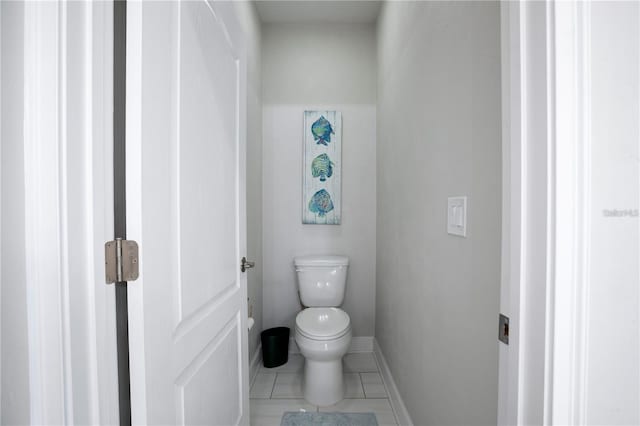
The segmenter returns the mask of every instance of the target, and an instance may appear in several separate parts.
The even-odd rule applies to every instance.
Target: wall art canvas
[[[341,221],[341,170],[342,118],[341,113],[336,111],[304,111],[303,163],[302,220],[304,224],[322,224],[339,225]]]

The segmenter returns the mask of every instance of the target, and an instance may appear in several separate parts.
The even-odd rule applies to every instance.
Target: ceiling
[[[375,23],[382,1],[364,0],[290,0],[286,1],[256,0],[256,5],[262,23]]]

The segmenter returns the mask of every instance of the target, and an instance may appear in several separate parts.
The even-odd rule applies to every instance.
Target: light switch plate
[[[467,207],[467,196],[460,196],[456,197],[448,197],[447,218],[447,232],[452,235],[466,237]]]

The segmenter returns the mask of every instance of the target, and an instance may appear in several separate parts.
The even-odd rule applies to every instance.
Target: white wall
[[[466,425],[497,424],[497,330],[500,272],[501,213],[501,153],[500,24],[498,2],[386,2],[378,22],[378,144],[376,336],[413,421],[417,425]],[[449,235],[446,231],[446,210],[447,196],[468,195],[467,239]]]
[[[376,88],[375,31],[372,25],[322,24],[270,24],[263,27],[262,61],[263,67],[263,278],[264,328],[283,326],[293,327],[295,316],[301,308],[298,297],[296,278],[292,262],[294,256],[308,254],[345,254],[351,258],[344,308],[352,319],[354,336],[373,336],[375,312],[375,281],[376,155],[375,146]],[[303,113],[304,109],[337,109],[343,113],[342,224],[338,226],[301,225]]]
[[[640,203],[640,5],[636,2],[593,2],[591,6],[591,100],[591,164],[586,166],[590,169],[590,222],[586,231],[589,256],[584,284],[588,291],[586,312],[589,319],[582,324],[586,339],[584,397],[580,402],[584,424],[594,425],[609,424],[640,424],[640,219],[637,215]],[[628,213],[622,216],[606,215],[615,210]]]
[[[303,24],[266,24],[263,29],[263,91],[265,104],[320,104],[324,105],[359,104],[373,105],[376,101],[376,73],[375,30],[372,24],[331,24],[305,23]]]
[[[255,322],[254,326],[249,333],[249,359],[254,355],[260,341],[260,332],[262,328],[262,273],[263,269],[262,258],[262,95],[261,54],[261,25],[253,2],[236,2],[237,15],[245,33],[247,60],[247,125],[246,160],[247,174],[246,178],[247,202],[247,258],[256,263],[255,268],[248,271],[247,280],[249,304],[249,315],[254,318]]]

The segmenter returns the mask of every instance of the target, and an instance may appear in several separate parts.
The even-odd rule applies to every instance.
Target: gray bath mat
[[[281,426],[379,426],[374,413],[354,413],[322,412],[285,412],[282,418]]]

